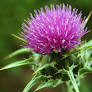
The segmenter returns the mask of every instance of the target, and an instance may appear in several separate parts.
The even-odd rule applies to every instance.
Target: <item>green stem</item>
[[[76,92],[79,92],[79,89],[75,79],[73,73],[72,69],[69,69],[68,74],[73,86]]]

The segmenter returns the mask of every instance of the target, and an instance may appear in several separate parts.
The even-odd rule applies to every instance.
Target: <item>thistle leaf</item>
[[[88,41],[88,42],[84,44],[79,47],[80,50],[84,50],[88,48],[88,49],[91,48],[92,50],[92,40]]]
[[[60,79],[56,79],[58,80],[50,80],[46,82],[41,83],[37,88],[35,91],[37,91],[44,88],[49,87],[55,87],[63,83]]]
[[[23,92],[27,92],[37,83],[43,80],[46,80],[47,78],[47,77],[42,75],[38,76],[40,75],[35,75],[32,79],[26,86],[23,91]]]
[[[34,65],[34,63],[30,62],[29,61],[33,58],[30,58],[28,59],[17,61],[8,65],[7,65],[0,69],[1,70],[3,70],[15,67],[19,66],[28,65],[29,64],[30,65]]]
[[[89,66],[90,66],[92,60],[91,56],[92,52],[92,40],[90,40],[90,41],[84,44],[79,47],[80,52],[79,52],[78,56],[80,60],[86,67]]]
[[[54,63],[50,63],[52,64],[46,64],[38,67],[40,68],[36,69],[38,70],[34,72],[34,74],[38,73],[38,72],[47,67],[53,66],[52,67],[54,66]]]
[[[5,57],[5,59],[11,58],[17,55],[27,53],[31,53],[31,50],[28,48],[22,48],[18,50],[17,50]]]
[[[84,68],[80,69],[79,74],[79,75],[83,75],[91,72],[92,74],[92,67],[87,67],[89,68]]]

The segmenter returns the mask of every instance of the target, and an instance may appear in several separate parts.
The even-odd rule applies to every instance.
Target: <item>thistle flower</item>
[[[84,27],[86,25],[82,25],[83,21],[85,21],[85,18],[84,20],[80,17],[82,16],[81,11],[78,15],[77,10],[78,9],[72,9],[71,6],[67,5],[66,7],[63,3],[63,5],[56,5],[56,7],[53,5],[49,6],[51,7],[49,9],[47,5],[45,8],[45,11],[42,7],[40,11],[36,11],[35,9],[35,16],[33,17],[31,13],[30,16],[31,19],[29,19],[25,20],[25,22],[22,27],[24,31],[25,32],[21,34],[24,38],[25,39],[26,39],[28,43],[25,44],[25,47],[30,49],[39,54],[47,54],[51,53],[55,50],[56,50],[62,53],[61,50],[61,48],[69,51],[76,46],[81,43],[80,37],[81,38],[85,33],[86,35],[87,31]]]

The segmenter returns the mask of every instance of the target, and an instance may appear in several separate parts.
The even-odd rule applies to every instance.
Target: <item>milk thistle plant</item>
[[[2,70],[14,67],[25,65],[30,65],[32,69],[34,72],[32,76],[34,76],[33,77],[29,83],[26,86],[23,91],[23,92],[27,92],[37,83],[39,83],[39,85],[35,90],[34,92],[39,90],[43,88],[50,87],[55,87],[61,84],[65,85],[66,89],[65,88],[66,91],[64,92],[80,92],[80,79],[85,77],[83,76],[89,72],[92,72],[92,56],[91,58],[92,52],[92,40],[88,41],[89,42],[83,41],[82,42],[81,37],[89,32],[85,27],[90,16],[91,16],[92,12],[89,14],[87,18],[82,19],[82,13],[77,13],[78,10],[74,8],[73,10],[70,5],[65,6],[64,4],[61,5],[55,5],[57,6],[52,5],[51,4],[50,9],[47,5],[44,10],[42,7],[41,10],[37,11],[35,9],[35,14],[33,17],[32,14],[30,14],[30,18],[27,18],[22,26],[22,29],[25,31],[20,34],[22,36],[20,37],[13,35],[23,41],[24,44],[22,48],[9,55],[7,58],[8,58],[24,53],[31,53],[29,58],[19,61],[13,63],[6,66],[0,69]]]

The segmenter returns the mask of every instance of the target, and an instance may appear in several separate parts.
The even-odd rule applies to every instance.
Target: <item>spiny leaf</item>
[[[64,69],[60,69],[60,71],[59,69],[57,73],[67,74],[68,72],[68,70]],[[72,70],[76,67],[78,66],[73,64],[70,68],[69,66],[69,69]]]
[[[25,65],[31,64],[29,65],[33,65],[35,64],[29,61],[33,59],[31,58],[28,59],[22,60],[21,61],[17,61],[8,65],[7,65],[0,69],[1,70],[3,70],[15,67]]]
[[[54,64],[55,63],[49,63],[51,64],[47,64],[39,66],[39,69],[38,67],[37,71],[34,72],[34,74],[38,73],[38,72],[47,67],[52,66],[53,68]]]
[[[28,48],[22,48],[18,50],[17,50],[5,57],[5,59],[11,58],[17,55],[27,53],[31,53],[31,50]]]
[[[23,91],[23,92],[27,92],[37,83],[43,80],[46,80],[47,78],[47,77],[42,75],[38,76],[40,75],[35,75],[32,79],[26,86]]]
[[[14,34],[12,34],[12,36],[24,42],[28,42],[26,40]]]
[[[92,59],[91,60],[92,48],[92,40],[90,40],[90,41],[86,43],[81,45],[79,48],[80,52],[79,52],[78,56],[77,56],[84,65],[85,66],[87,67],[90,66],[90,63]]]
[[[56,79],[58,80],[50,80],[46,82],[41,83],[37,88],[35,91],[37,91],[44,88],[49,87],[55,87],[63,83],[60,79]]]
[[[91,48],[92,50],[92,40],[89,41],[83,44],[79,47],[79,50],[85,50]]]
[[[92,72],[92,67],[87,67],[89,68],[83,68],[79,70],[79,75],[82,75]]]
[[[92,40],[88,41],[87,43],[83,44],[78,48],[80,50],[80,54],[79,52],[78,57],[86,55],[89,57],[92,52]]]
[[[60,71],[59,69],[57,73],[67,74],[67,70],[63,69],[60,69]]]

